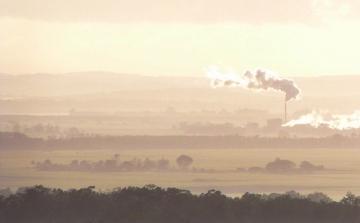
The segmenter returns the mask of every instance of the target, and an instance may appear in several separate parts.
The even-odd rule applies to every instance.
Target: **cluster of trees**
[[[251,167],[247,170],[250,172],[254,172],[258,173],[263,172],[279,174],[288,174],[307,173],[311,173],[315,171],[322,171],[326,169],[323,165],[319,165],[317,166],[307,161],[305,161],[301,162],[301,163],[297,169],[297,165],[293,162],[289,160],[283,160],[279,158],[277,158],[272,162],[268,162],[270,163],[266,164],[265,168],[257,167]],[[237,171],[245,171],[245,169],[243,168],[238,168]]]
[[[266,200],[279,198],[283,196],[289,196],[290,198],[297,199],[306,199],[314,202],[321,203],[321,202],[325,203],[329,203],[333,202],[333,200],[325,194],[321,192],[317,192],[311,193],[306,195],[298,193],[297,192],[292,190],[293,191],[289,191],[282,194],[279,193],[263,194],[261,196],[262,199]],[[349,195],[353,196],[357,197],[351,193],[348,193]]]
[[[58,125],[54,125],[50,124],[44,125],[40,123],[38,123],[38,124],[30,126],[27,126],[25,125],[21,127],[19,124],[17,124],[13,126],[13,130],[17,132],[23,132],[27,134],[39,134],[37,135],[48,134],[53,135],[58,134],[62,134]]]
[[[141,188],[135,187],[117,188],[111,191],[103,192],[94,191],[95,186],[79,189],[66,190],[47,188],[41,185],[37,185],[6,197],[0,195],[0,222],[15,223],[39,223],[64,222],[73,223],[77,222],[98,223],[103,222],[110,223],[114,222],[121,223],[179,223],[183,222],[204,223],[244,223],[248,222],[259,223],[295,222],[300,223],[356,223],[360,222],[360,198],[349,192],[340,202],[328,202],[324,201],[316,202],[306,198],[295,198],[285,194],[272,198],[262,199],[260,194],[245,193],[242,197],[231,198],[214,189],[199,195],[195,195],[186,190],[171,188],[164,189],[151,184]]]
[[[102,160],[96,162],[92,162],[85,160],[80,161],[76,160],[71,161],[69,164],[64,164],[52,163],[51,160],[47,159],[43,162],[37,162],[31,161],[35,169],[42,171],[68,171],[91,172],[117,172],[140,171],[156,171],[154,170],[162,171],[169,170],[169,160],[162,158],[157,160],[157,161],[147,158],[143,160],[135,158],[134,159],[121,162],[119,154],[115,154],[112,158],[104,161]],[[179,168],[184,170],[188,168],[193,161],[193,159],[186,155],[180,155],[176,160]]]
[[[0,150],[37,150],[41,148],[45,141],[41,138],[32,138],[22,133],[16,132],[0,132]]]
[[[247,148],[285,148],[289,149],[294,148],[349,148],[360,148],[360,138],[354,138],[338,135],[334,135],[330,137],[316,138],[273,138],[254,136],[228,135],[206,136],[190,136],[168,135],[161,136],[139,135],[106,136],[94,135],[71,137],[51,137],[47,139],[33,138],[21,133],[7,132],[0,132],[0,149],[14,150],[39,149],[75,149],[79,150],[84,149],[172,149],[185,149],[183,148],[199,149],[208,148],[206,149]]]
[[[81,132],[78,128],[74,127],[72,127],[66,128],[61,130],[59,126],[48,123],[49,124],[43,125],[42,123],[38,123],[34,125],[28,125],[30,126],[25,125],[21,126],[18,122],[14,121],[7,121],[9,122],[11,126],[12,132],[28,134],[29,135],[46,136],[51,136],[53,137],[61,135],[64,137],[74,137],[85,136],[85,134]]]

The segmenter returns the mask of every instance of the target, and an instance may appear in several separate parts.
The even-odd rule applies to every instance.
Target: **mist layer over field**
[[[360,182],[360,166],[358,161],[359,151],[355,149],[344,149],[340,150],[328,149],[294,149],[290,150],[280,149],[228,149],[224,150],[207,149],[199,150],[185,149],[183,150],[114,150],[96,151],[92,150],[74,151],[31,151],[21,152],[1,151],[1,163],[0,188],[10,187],[15,190],[19,187],[40,184],[47,185],[51,187],[70,188],[79,188],[93,185],[102,190],[111,189],[115,187],[125,187],[131,185],[140,187],[150,183],[163,187],[176,187],[190,190],[199,193],[211,189],[217,189],[230,196],[239,196],[245,192],[260,193],[270,193],[274,192],[281,193],[292,190],[302,193],[309,193],[320,191],[325,193],[334,200],[340,200],[348,190],[356,194],[360,193],[358,186]],[[119,159],[124,161],[136,158],[144,161],[145,159],[156,160],[163,158],[169,160],[169,170],[165,171],[96,172],[40,171],[35,169],[31,162],[42,162],[48,159],[53,163],[67,164],[74,160],[85,160],[95,162],[112,158],[114,154],[119,154]],[[264,167],[268,163],[273,161],[277,157],[291,161],[299,165],[302,161],[306,161],[325,166],[325,171],[310,173],[294,174],[288,173],[284,174],[254,173],[239,170],[254,167]],[[190,156],[194,160],[188,170],[179,170],[175,159],[183,154]]]

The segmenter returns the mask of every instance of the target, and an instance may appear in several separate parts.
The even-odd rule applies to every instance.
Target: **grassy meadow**
[[[216,149],[150,150],[87,150],[75,151],[71,150],[41,151],[0,151],[0,188],[11,187],[14,191],[19,187],[41,184],[45,186],[65,189],[86,187],[94,184],[98,190],[106,190],[118,187],[137,186],[141,187],[147,184],[155,184],[162,187],[176,187],[190,190],[195,193],[205,192],[210,189],[217,189],[229,196],[241,196],[244,192],[261,193],[280,193],[292,190],[302,193],[311,193],[315,191],[320,191],[325,193],[334,200],[339,200],[344,197],[347,191],[352,191],[355,195],[360,195],[360,150],[352,149],[305,149],[301,150],[293,149],[289,150],[281,149]],[[53,163],[68,164],[73,160],[87,160],[93,162],[109,159],[115,154],[120,154],[120,161],[130,160],[136,158],[143,160],[147,158],[154,160],[164,158],[170,160],[170,166],[174,170],[167,172],[121,172],[103,173],[81,172],[54,172],[38,171],[33,168],[32,161],[41,162],[49,158]],[[272,161],[277,157],[292,161],[298,165],[303,161],[308,161],[316,165],[324,165],[325,171],[308,174],[287,175],[275,174],[258,174],[246,172],[235,172],[236,168],[241,167],[247,169],[254,166],[264,167],[268,163]],[[183,154],[192,157],[194,161],[188,171],[179,171],[175,159]],[[209,170],[214,169],[213,173],[193,172],[192,168]]]

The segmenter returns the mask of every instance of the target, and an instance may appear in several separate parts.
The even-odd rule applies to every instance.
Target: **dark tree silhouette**
[[[182,155],[180,156],[176,159],[177,165],[178,163],[179,168],[183,169],[187,169],[193,161],[194,160],[190,157],[186,155]]]
[[[317,171],[321,171],[325,169],[324,166],[320,165],[321,166],[316,166],[311,163],[307,161],[303,161],[299,166],[300,169],[308,172]]]
[[[0,195],[0,223],[39,223],[58,222],[77,223],[81,222],[132,223],[179,223],[183,222],[230,223],[280,223],[285,222],[308,223],[358,223],[360,219],[360,207],[358,202],[360,198],[349,192],[341,202],[315,202],[294,192],[283,194],[273,198],[264,199],[258,194],[245,193],[242,197],[231,198],[224,195],[219,191],[213,190],[197,195],[193,195],[189,191],[173,188],[164,189],[152,184],[140,188],[136,187],[117,188],[111,191],[96,192],[94,186],[78,189],[65,190],[48,188],[41,185],[26,188],[16,193],[11,193],[6,197]]]
[[[296,165],[294,162],[287,160],[281,160],[280,158],[276,158],[273,162],[268,163],[265,167],[265,170],[270,172],[273,173],[289,173],[294,172]]]

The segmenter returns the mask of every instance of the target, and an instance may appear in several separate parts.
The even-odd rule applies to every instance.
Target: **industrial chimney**
[[[287,122],[287,104],[285,101],[284,112],[285,110],[284,117],[284,124],[288,123]]]

